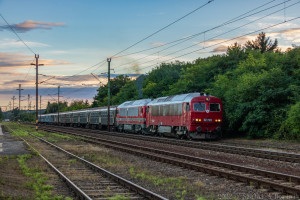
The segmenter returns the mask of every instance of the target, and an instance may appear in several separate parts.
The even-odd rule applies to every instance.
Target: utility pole
[[[11,102],[9,100],[9,108],[11,111]],[[9,117],[11,121],[12,119],[11,115],[10,117]]]
[[[58,86],[58,120],[57,121],[59,126],[59,115],[60,113],[59,112],[60,108],[59,103],[59,99],[60,95],[59,97],[60,93],[60,86]]]
[[[28,94],[28,112],[30,109],[30,94]]]
[[[12,99],[13,101],[13,105],[12,114],[12,118],[14,121],[14,102],[16,99],[14,95]]]
[[[108,116],[107,114],[108,120],[108,132],[110,132],[110,97],[111,99],[110,94],[110,66],[111,58],[107,58],[108,66],[108,85],[107,83],[108,87]]]
[[[38,131],[38,66],[43,66],[43,64],[38,64],[39,55],[37,54],[35,54],[36,63],[34,64],[35,63],[31,63],[31,65],[35,65],[36,67],[36,131]]]
[[[21,89],[21,84],[19,84],[19,89],[17,89],[15,90],[19,90],[19,114],[21,114],[21,90],[25,90],[23,89]]]
[[[41,118],[41,105],[42,105],[41,103],[42,99],[41,101],[42,97],[40,94],[40,120]]]

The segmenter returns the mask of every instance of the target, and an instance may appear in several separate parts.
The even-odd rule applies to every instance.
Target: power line
[[[248,23],[247,23],[235,28],[223,33],[213,37],[209,38],[210,39],[206,41],[208,41],[216,38],[220,36],[236,30],[240,28],[248,25],[256,21],[258,21],[271,15],[278,12],[282,11],[285,8],[282,8],[267,15],[252,21]],[[202,43],[204,43],[204,40],[203,42],[199,42],[195,44],[189,46],[182,49],[176,50],[176,51],[163,56],[161,57],[166,57],[179,52],[183,51],[192,47],[197,46]],[[157,59],[151,59],[153,60],[146,61],[142,63],[141,64],[141,65],[151,62],[155,61]],[[296,2],[296,3],[290,5],[289,7],[293,6],[299,3],[300,3],[300,2]],[[126,69],[130,69],[128,68],[123,68],[122,70]],[[214,46],[216,45],[211,45]],[[211,47],[210,45],[209,47]],[[166,62],[165,60],[164,62]],[[151,66],[153,66],[152,64]],[[146,68],[148,68],[147,66]]]
[[[200,49],[195,50],[181,55],[176,57],[174,57],[170,59],[166,60],[160,63],[168,62],[175,59],[191,54],[204,49],[208,49],[207,48],[222,44],[227,42],[232,41],[245,36],[253,34],[257,32],[263,31],[267,29],[272,28],[285,23],[299,19],[300,19],[300,17],[297,17],[290,19],[283,22],[278,23],[261,29],[242,35],[239,36],[231,39],[228,39],[224,41],[208,46],[204,47]],[[155,66],[157,64],[149,66],[142,68],[143,69],[144,69]]]
[[[215,0],[208,0],[208,2],[200,6],[193,10],[176,20],[169,24],[158,30],[146,37],[140,40],[132,45],[121,51],[113,55],[112,57],[114,57],[127,50],[133,47],[149,38],[158,33],[169,27],[174,24],[185,18],[195,12],[204,7],[213,1]],[[83,70],[78,73],[71,76],[66,77],[64,80],[68,79],[74,76],[81,74],[81,73],[90,69],[98,65],[104,64],[103,63],[107,60],[102,60],[104,61],[101,61],[96,64],[91,66],[86,69]],[[98,68],[92,71],[93,72],[98,69]]]
[[[113,55],[112,57],[116,56],[133,47],[149,38],[158,33],[169,27],[174,24],[185,18],[195,12],[204,7],[213,1],[215,0],[209,0],[208,2],[200,6],[183,16],[169,24],[158,30],[146,37],[142,39],[121,51]]]
[[[22,39],[13,28],[7,21],[3,16],[4,15],[0,14],[1,18],[5,21],[8,26],[12,31],[19,39],[28,49],[30,51],[34,54],[36,54]]]
[[[250,17],[254,15],[275,7],[278,6],[282,5],[284,3],[280,3],[262,10],[255,13],[249,14],[251,15],[246,15],[247,14],[253,11],[266,5],[266,4],[263,5],[249,11],[222,24],[207,30],[203,31],[200,33],[194,34],[190,36],[186,39],[185,40],[181,39],[170,42],[171,43],[179,41],[182,41],[178,43],[177,43],[173,45],[151,54],[138,59],[134,61],[123,64],[118,67],[130,64],[139,60],[141,60],[153,55],[160,53],[177,45],[187,41],[196,37],[202,34],[231,23],[238,21],[245,18]],[[213,37],[208,40],[210,40],[226,34],[233,31],[250,24],[256,21],[260,20],[269,16],[273,14],[277,13],[281,11],[286,8],[282,8],[263,17],[257,19],[245,24]],[[182,49],[180,49],[176,51],[163,56],[161,57],[165,57],[176,53],[187,49],[197,45],[205,42],[199,42],[201,43],[194,44]],[[148,63],[153,61],[157,59],[153,59],[140,64],[143,64]],[[287,8],[295,5],[299,3],[300,2],[296,2],[296,3],[289,5]],[[247,16],[240,18],[238,18],[244,15],[245,15]],[[122,70],[126,69],[130,69],[128,68],[123,68]],[[274,2],[273,1],[273,0],[269,2],[268,3]],[[287,0],[290,1],[292,0]]]
[[[249,11],[225,22],[219,25],[204,31],[182,38],[166,43],[163,44],[159,46],[149,48],[135,52],[119,56],[118,57],[118,58],[136,54],[162,47],[171,44],[182,41],[184,42],[198,36],[202,34],[224,26],[235,22],[241,20],[259,13],[264,11],[275,7],[283,4],[284,3],[280,3],[265,9],[257,12],[250,15],[244,16],[245,15],[252,12],[269,4],[277,0],[272,0],[268,2]],[[173,46],[175,46],[181,43],[178,43]],[[290,1],[292,0],[288,0],[285,2]],[[156,53],[158,53],[157,51]]]

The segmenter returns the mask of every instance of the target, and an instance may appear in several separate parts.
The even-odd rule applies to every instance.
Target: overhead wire
[[[238,21],[245,18],[250,17],[256,14],[266,11],[266,10],[274,8],[274,7],[282,5],[284,3],[280,3],[275,5],[257,12],[243,17],[241,18],[237,18],[239,17],[249,13],[250,11],[249,11],[246,13],[232,19],[222,24],[212,28],[193,35],[194,37],[198,36],[206,32],[208,32],[218,27],[220,27],[224,25]],[[226,34],[233,31],[250,24],[254,22],[262,19],[278,12],[282,11],[285,8],[281,8],[283,9],[280,9],[256,20],[255,20],[243,25],[236,28],[220,34],[216,36],[209,39],[210,40]],[[162,52],[186,41],[195,38],[193,37],[191,37],[186,40],[180,42],[159,51],[155,52],[151,54],[135,60],[136,61],[134,61],[120,65],[118,67],[130,64],[139,60],[145,59],[146,58],[152,55],[154,55]],[[171,55],[180,51],[185,50],[194,46],[196,46],[200,43],[196,44],[194,44],[190,46],[176,51],[163,56],[163,57]],[[157,59],[152,59],[152,60],[141,63],[139,64],[145,64],[156,60]],[[288,7],[295,6],[293,5],[300,3],[298,2],[288,6]],[[256,8],[252,10],[252,11],[258,9]],[[124,68],[121,70],[127,69],[129,68]],[[269,3],[272,2],[274,1],[270,1]],[[292,0],[288,0],[286,1],[290,1]]]
[[[186,37],[180,38],[170,42],[161,44],[161,45],[145,49],[130,53],[123,55],[118,56],[118,58],[119,58],[136,54],[155,49],[160,48],[167,45],[182,41],[189,40],[204,33],[208,32],[213,30],[224,26],[240,20],[255,14],[257,14],[266,10],[283,4],[284,3],[280,3],[276,5],[270,7],[266,9],[260,11],[256,13],[243,17],[245,15],[252,12],[269,4],[277,0],[272,0],[247,12],[231,19],[219,25],[199,33],[193,34]],[[292,0],[288,0],[286,1],[290,1]]]
[[[12,31],[18,38],[27,48],[30,52],[31,51],[33,54],[37,54],[32,50],[32,48],[28,46],[30,45],[27,45],[24,41],[14,29],[7,21],[3,16],[4,15],[0,14],[1,17]]]
[[[215,0],[208,0],[207,3],[203,4],[195,9],[191,11],[183,16],[179,18],[165,26],[156,31],[142,39],[126,48],[115,54],[111,57],[114,57],[124,52],[140,43],[146,40],[156,34],[160,32],[169,27],[185,18],[190,15],[204,7],[214,1]],[[65,80],[77,75],[81,74],[81,73],[86,71],[98,65],[102,66],[100,65],[106,61],[107,60],[103,60],[92,66],[77,73],[71,76],[69,76],[63,79]],[[98,68],[92,71],[93,72],[98,69],[100,68],[98,66]]]
[[[228,33],[234,31],[238,29],[246,26],[256,21],[258,21],[269,16],[279,12],[283,10],[285,8],[282,8],[269,14],[252,21],[248,23],[247,23],[235,28],[228,31],[220,34],[216,36],[212,37],[207,40],[205,41],[207,41],[211,40]],[[178,50],[174,52],[170,53],[166,55],[161,56],[163,57],[166,57],[176,53],[180,52],[198,45],[205,42],[204,40],[203,42],[199,42],[184,48]],[[139,64],[142,65],[151,62],[156,61],[156,59],[151,59],[153,60],[146,61]],[[295,5],[300,3],[299,1],[295,3],[288,6],[287,8]],[[124,68],[121,70],[127,69],[129,68]]]
[[[273,25],[257,30],[254,31],[240,36],[229,39],[226,40],[209,46],[204,47],[200,49],[195,50],[181,55],[164,61],[160,63],[163,63],[171,61],[175,59],[180,58],[187,55],[198,52],[199,51],[211,47],[232,41],[248,35],[250,35],[258,32],[263,31],[267,29],[275,27],[279,25],[299,19],[300,19],[300,17],[297,17],[290,19]],[[142,68],[143,69],[144,69],[155,66],[156,65],[152,65]]]
[[[113,55],[112,57],[114,57],[124,52],[133,47],[142,42],[162,31],[169,27],[185,18],[195,12],[209,4],[215,0],[209,0],[208,2],[202,5],[191,11],[183,16],[179,18],[167,25],[163,27],[149,35],[133,44],[126,48]]]

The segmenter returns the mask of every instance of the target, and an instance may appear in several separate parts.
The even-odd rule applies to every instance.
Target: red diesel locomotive
[[[184,94],[158,98],[153,100],[147,99],[126,102],[117,107],[116,121],[118,130],[124,131],[137,132],[162,136],[170,136],[180,138],[185,137],[191,139],[215,139],[221,137],[222,109],[222,103],[220,99],[215,97],[206,95],[203,93],[191,93],[187,94]]]

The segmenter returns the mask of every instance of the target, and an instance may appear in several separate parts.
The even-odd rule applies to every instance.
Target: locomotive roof
[[[122,108],[133,107],[144,106],[148,104],[150,101],[151,103],[151,99],[140,99],[142,100],[127,101],[118,106],[118,108]]]
[[[175,95],[164,97],[160,97],[156,99],[147,104],[150,105],[160,105],[164,104],[177,103],[190,102],[194,97],[198,97],[201,96],[200,93],[190,93],[186,94]],[[206,94],[203,95],[206,96]]]

